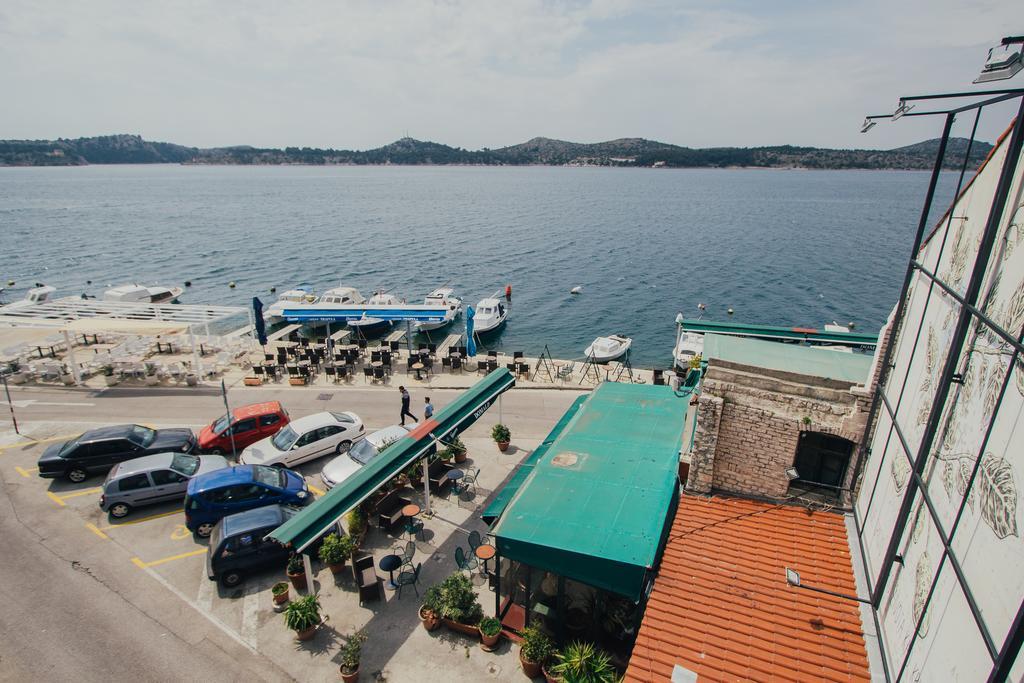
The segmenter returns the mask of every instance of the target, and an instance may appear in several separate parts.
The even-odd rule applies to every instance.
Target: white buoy
[[[580,286],[574,286],[570,291],[571,294],[577,295],[581,293],[582,291],[582,287]]]

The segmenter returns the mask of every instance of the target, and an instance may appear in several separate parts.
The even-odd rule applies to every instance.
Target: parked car
[[[181,453],[162,453],[132,459],[114,466],[110,471],[104,484],[100,500],[100,508],[115,518],[124,518],[136,507],[183,499],[188,483],[192,477],[230,466],[224,457],[216,455],[196,455]]]
[[[333,459],[324,467],[321,473],[321,477],[326,487],[330,488],[344,481],[379,454],[386,446],[407,435],[411,428],[395,424],[370,434],[353,446],[348,452]]]
[[[166,452],[192,453],[195,449],[197,440],[190,428],[154,429],[140,425],[118,425],[91,430],[65,442],[49,446],[38,460],[39,477],[48,478],[65,477],[75,483],[83,481],[91,474],[106,473],[116,464],[142,456]]]
[[[289,467],[330,454],[342,454],[348,451],[354,443],[363,438],[365,429],[361,419],[352,412],[321,412],[294,420],[274,436],[254,444],[242,452],[238,462],[245,464],[276,465]]]
[[[210,580],[218,581],[226,587],[234,587],[243,582],[246,576],[261,570],[274,567],[283,568],[286,564],[291,550],[273,540],[265,539],[268,534],[295,515],[298,510],[282,505],[270,505],[226,516],[215,524],[211,533],[206,558],[207,575]]]
[[[258,441],[273,436],[291,421],[287,412],[277,400],[243,406],[233,410],[229,419],[228,415],[223,415],[199,432],[198,439],[199,449],[204,452],[216,454],[232,453],[232,437],[235,451],[239,452]]]
[[[187,528],[200,537],[208,537],[217,522],[228,515],[268,505],[281,504],[303,506],[310,503],[313,499],[301,475],[291,470],[260,465],[239,465],[210,472],[193,478],[189,481],[184,507]]]

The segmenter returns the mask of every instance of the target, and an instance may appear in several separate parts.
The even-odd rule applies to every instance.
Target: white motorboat
[[[366,301],[359,291],[352,287],[340,286],[326,291],[320,296],[318,303],[324,305],[356,305],[364,303]]]
[[[605,337],[598,337],[585,349],[584,353],[587,358],[599,363],[609,362],[618,359],[627,353],[632,343],[632,339],[621,335],[612,335]]]
[[[475,310],[474,321],[474,334],[483,334],[497,330],[504,325],[508,317],[508,310],[500,299],[492,297],[482,299],[478,302]]]
[[[103,295],[103,301],[110,302],[137,303],[164,304],[175,303],[185,289],[181,287],[145,286],[132,283],[116,286],[105,291]]]
[[[287,308],[294,308],[298,306],[304,306],[311,305],[317,302],[317,297],[310,291],[302,286],[298,288],[286,291],[279,295],[278,300],[269,306],[264,311],[264,317],[267,322],[273,324],[284,322],[283,311]]]
[[[33,306],[47,301],[50,295],[56,291],[54,287],[46,285],[32,288],[28,290],[23,298],[2,306],[0,306],[0,314],[4,311],[12,311]]]
[[[702,354],[704,342],[704,337],[703,333],[689,332],[682,332],[677,341],[674,351],[675,364],[682,369],[688,369],[693,358]]]
[[[417,331],[424,332],[440,329],[452,323],[459,315],[463,306],[462,298],[455,296],[453,289],[448,287],[440,287],[431,292],[424,300],[424,305],[444,306],[446,310],[444,320],[433,322],[421,322],[416,325]]]
[[[363,317],[348,321],[348,326],[360,335],[364,336],[374,335],[389,329],[392,325],[391,321],[365,315]],[[403,303],[395,296],[386,292],[378,291],[373,294],[365,303],[370,306],[393,306]]]

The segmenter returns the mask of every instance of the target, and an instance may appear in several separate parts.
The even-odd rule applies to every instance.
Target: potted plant
[[[483,610],[477,599],[471,580],[460,572],[456,572],[443,581],[440,585],[440,595],[439,612],[444,624],[451,629],[469,635],[474,635],[478,633],[477,626],[483,615]]]
[[[354,539],[354,543],[353,551],[361,546],[367,531],[367,524],[366,515],[360,507],[356,507],[349,512],[346,516],[346,525],[349,535]]]
[[[332,574],[336,576],[344,569],[346,560],[352,553],[355,548],[355,541],[350,535],[340,536],[334,532],[325,536],[318,552],[319,557],[322,563],[328,566]]]
[[[353,683],[358,680],[359,670],[359,666],[362,644],[366,641],[367,637],[363,631],[357,631],[347,638],[340,651],[341,658],[340,671],[342,679],[346,683]]]
[[[425,594],[423,603],[419,609],[419,616],[426,631],[435,631],[441,624],[440,612],[441,592],[439,584],[428,588]]]
[[[245,386],[262,386],[262,378],[255,376],[247,376],[243,378],[243,382]]]
[[[120,382],[120,378],[115,376],[113,365],[104,365],[101,370],[101,374],[103,375],[106,386],[114,386]]]
[[[491,434],[492,438],[496,443],[501,452],[505,452],[509,446],[510,442],[510,430],[504,425],[500,423],[494,425]]]
[[[186,385],[192,387],[197,386],[198,382],[198,377],[194,372],[190,372],[185,375]]]
[[[466,461],[467,457],[467,449],[461,440],[456,436],[448,443],[448,450],[450,450],[454,456],[455,463],[462,463]]]
[[[543,666],[553,657],[555,650],[553,642],[536,624],[523,629],[521,633],[522,641],[520,646],[519,657],[524,673],[531,678],[535,678],[541,675]]]
[[[493,617],[485,617],[479,622],[478,627],[481,639],[481,647],[486,651],[493,651],[501,636],[501,624],[499,620]]]
[[[277,610],[283,609],[285,605],[289,602],[289,584],[286,582],[277,582],[272,587],[273,604]]]
[[[423,478],[423,470],[421,461],[416,461],[405,470],[405,474],[411,486],[419,488],[418,487],[422,486]]]
[[[608,654],[596,648],[591,642],[573,641],[562,650],[556,654],[552,662],[543,668],[545,676],[549,682],[564,681],[568,683],[574,683],[578,681],[585,681],[589,683],[615,683],[619,678]]]
[[[314,636],[317,628],[322,622],[320,611],[320,605],[317,594],[309,594],[289,603],[284,611],[286,626],[296,632],[297,639],[301,641],[308,641]]]
[[[292,554],[288,561],[286,569],[286,574],[288,578],[297,591],[307,589],[307,580],[304,563],[301,555],[297,554]]]

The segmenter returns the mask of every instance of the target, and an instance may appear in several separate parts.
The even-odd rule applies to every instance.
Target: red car
[[[213,423],[203,428],[198,437],[198,448],[204,452],[218,454],[231,453],[233,433],[235,451],[239,453],[251,444],[274,435],[290,421],[289,415],[279,402],[274,401],[243,406],[232,410],[230,426],[226,415],[221,416]]]

